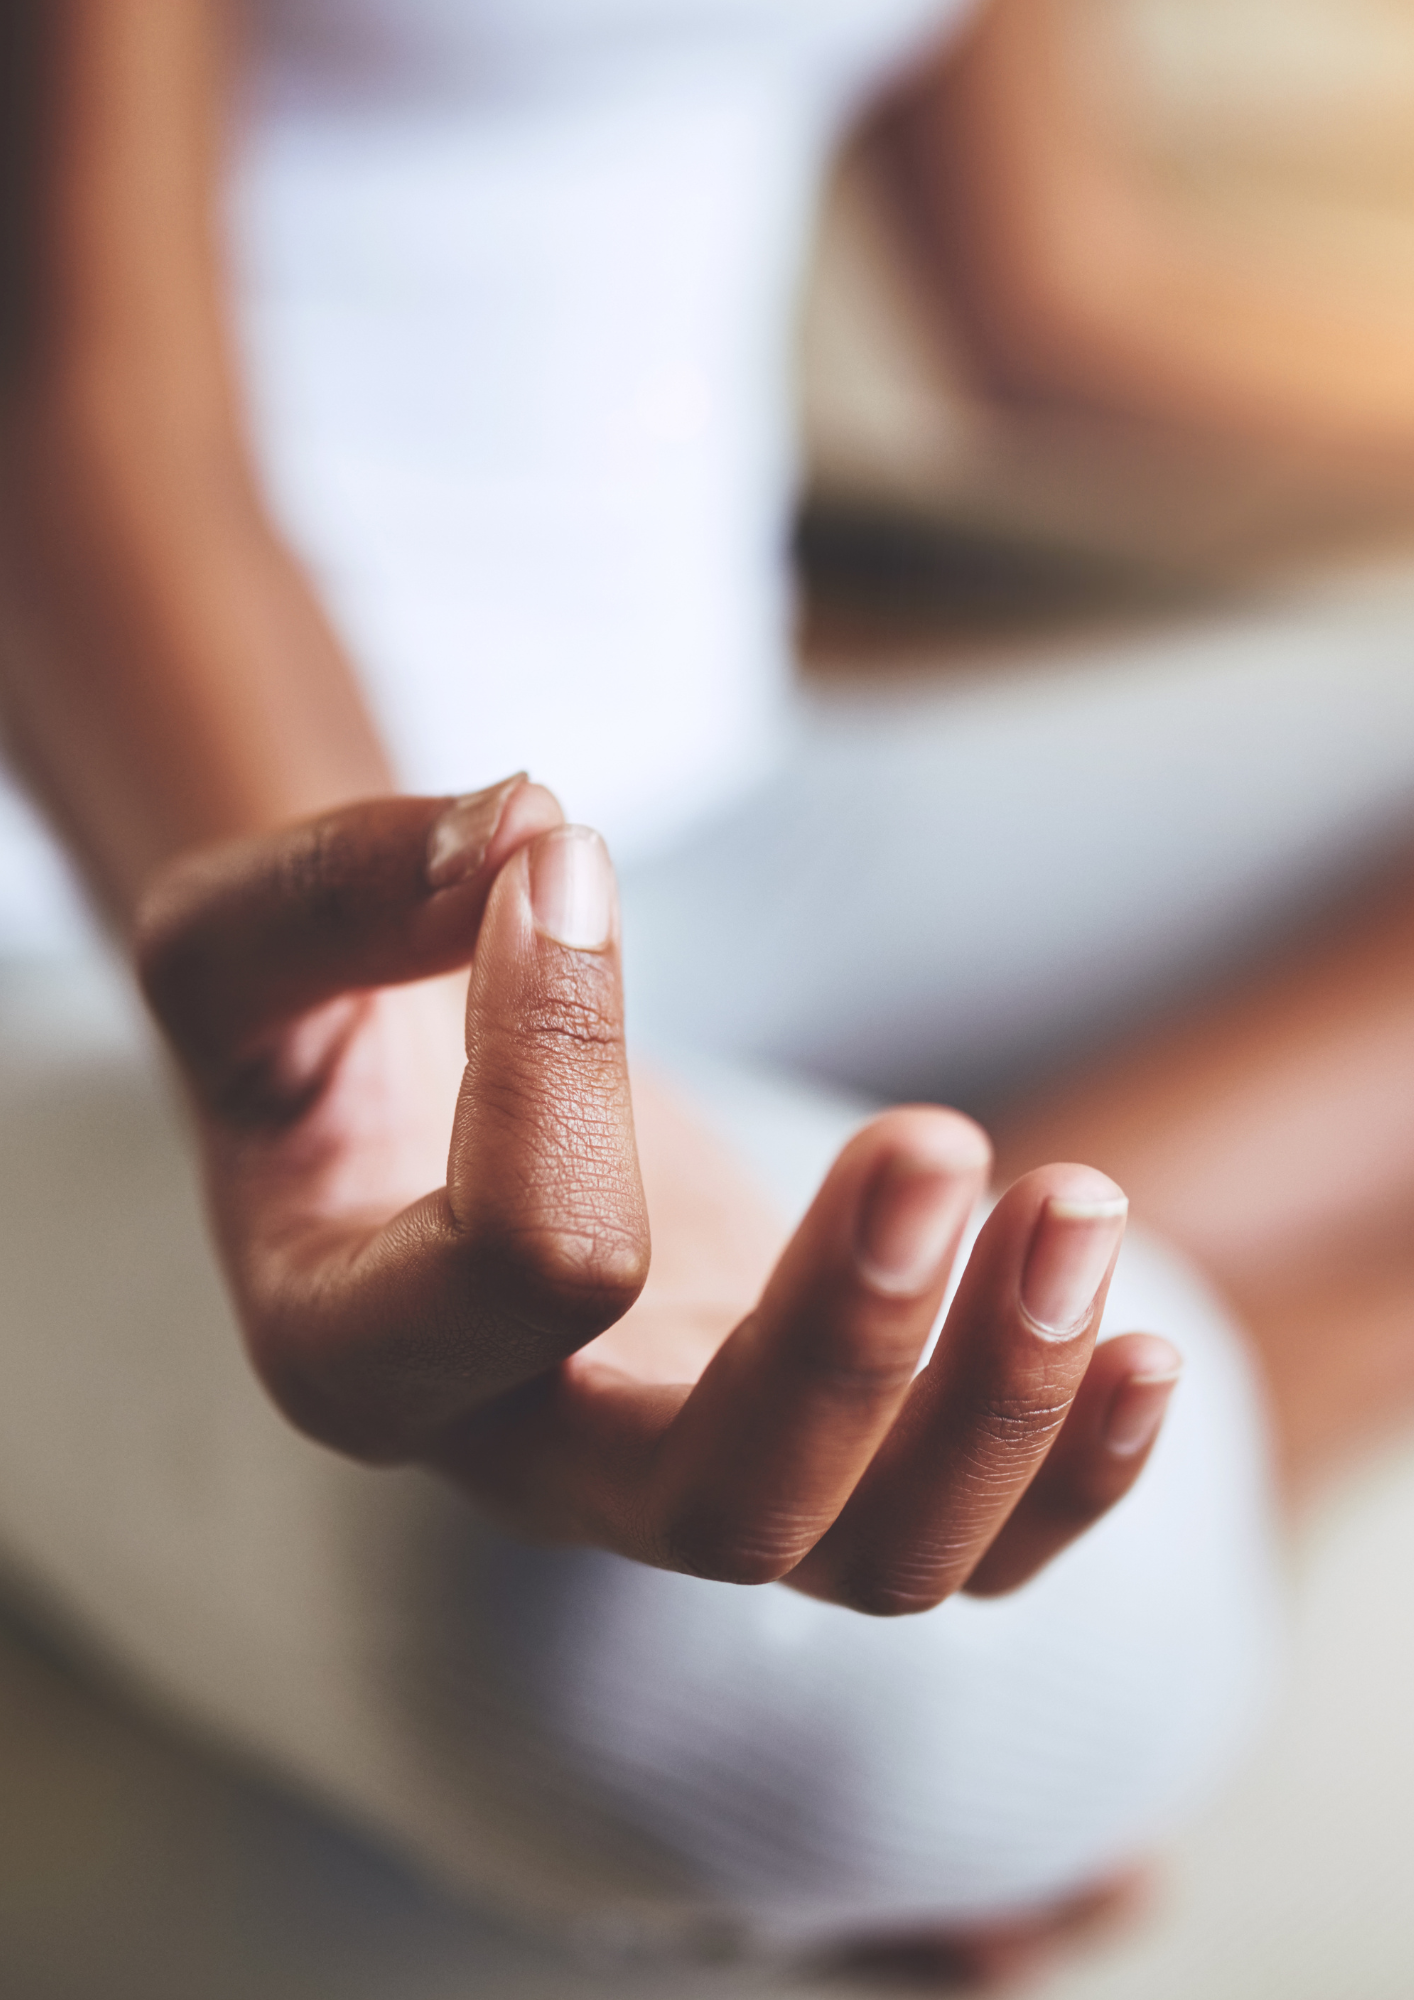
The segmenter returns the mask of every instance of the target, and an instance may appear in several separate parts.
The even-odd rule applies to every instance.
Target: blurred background
[[[1271,584],[1310,582],[1313,568],[1396,563],[1414,547],[1414,505],[1406,467],[1358,454],[1318,454],[1293,437],[1195,436],[1191,429],[1009,402],[986,391],[984,362],[949,318],[947,293],[923,295],[869,132],[841,160],[801,326],[801,394],[811,476],[799,547],[809,592],[805,656],[818,671],[857,663],[861,646],[898,660],[912,638],[933,662],[1093,623],[1176,613]],[[1268,280],[1274,292],[1338,300],[1355,328],[1414,331],[1414,9],[1396,0],[1072,0],[1065,14],[1072,87],[1093,123],[1128,153],[1136,185],[1162,199],[1177,227]],[[1365,360],[1357,335],[1344,364]]]
[[[1176,801],[1207,770],[1214,740],[1254,754],[1275,705],[1279,755],[1257,760],[1248,787],[1282,790],[1306,813],[1302,870],[1260,851],[1195,950],[1176,882],[1173,926],[1158,926],[1122,1003],[1133,1014],[1248,942],[1256,909],[1277,924],[1402,850],[1414,805],[1414,488],[1406,462],[1284,438],[1209,434],[1003,394],[943,302],[919,296],[873,132],[860,133],[839,163],[802,312],[800,386],[809,475],[797,533],[803,671],[825,700],[925,681],[952,710],[963,748],[1001,741],[1015,714],[1104,713],[1113,743],[1163,742]],[[0,1990],[18,2000],[396,2000],[842,1991],[804,1976],[777,1983],[730,1968],[572,1963],[464,1911],[365,1842],[156,1723],[73,1668],[12,1614],[0,1634]],[[1414,1840],[1414,1740],[1405,1692],[1414,1673],[1414,1453],[1387,1449],[1323,1498],[1304,1527],[1295,1560],[1295,1666],[1268,1740],[1231,1794],[1164,1872],[1151,1918],[1046,1985],[1054,2000],[1259,2000],[1396,2000],[1414,1987],[1406,1886]],[[1395,338],[1414,325],[1414,4],[1409,0],[1071,0],[1072,56],[1094,108],[1191,229],[1281,286],[1299,280]],[[993,1002],[980,987],[961,1007],[955,1074],[980,1103],[996,1085],[980,1021]],[[1050,1017],[1035,1027],[1033,1070],[1073,1059],[1075,1026]],[[1226,841],[1245,806],[1217,785],[1193,838]]]

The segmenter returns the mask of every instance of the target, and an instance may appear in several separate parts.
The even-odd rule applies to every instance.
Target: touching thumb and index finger
[[[189,856],[164,871],[139,915],[136,955],[147,996],[182,1059],[236,1219],[221,1228],[255,1363],[289,1416],[328,1443],[375,1459],[415,1455],[442,1424],[551,1366],[623,1314],[646,1277],[649,1235],[637,1164],[624,1048],[617,893],[608,854],[597,833],[565,825],[552,795],[518,778],[465,800],[383,799]],[[359,1121],[321,1115],[353,1087],[339,1056],[375,989],[425,979],[469,965],[465,1072],[456,1108],[445,1184],[387,1215],[369,1211],[366,1175],[328,1166]]]
[[[461,799],[388,797],[357,803],[282,828],[189,850],[159,871],[140,903],[133,925],[133,956],[146,997],[172,1043],[204,1109],[249,1121],[265,1111],[276,1118],[289,1112],[278,1090],[294,1054],[283,1048],[296,1024],[351,995],[448,973],[470,961],[491,887],[504,861],[527,841],[564,823],[554,795],[520,775]]]

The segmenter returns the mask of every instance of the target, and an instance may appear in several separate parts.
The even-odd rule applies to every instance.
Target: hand
[[[886,1112],[847,1144],[752,1310],[721,1340],[720,1299],[684,1331],[681,1380],[663,1380],[661,1302],[630,1312],[648,1274],[649,1240],[623,1046],[616,894],[598,836],[564,826],[549,794],[517,779],[471,800],[385,800],[181,858],[154,883],[138,919],[138,967],[195,1095],[215,1226],[254,1364],[281,1408],[310,1435],[372,1462],[420,1460],[445,1470],[524,1533],[595,1544],[653,1564],[748,1583],[783,1577],[810,1593],[881,1614],[925,1608],[959,1587],[999,1591],[1022,1580],[1127,1491],[1144,1460],[1178,1367],[1172,1348],[1146,1335],[1091,1348],[1124,1224],[1124,1196],[1102,1174],[1068,1165],[1028,1174],[999,1201],[972,1252],[932,1362],[913,1379],[991,1157],[981,1130],[957,1113],[924,1106]],[[449,976],[469,964],[461,1087],[439,1076]]]

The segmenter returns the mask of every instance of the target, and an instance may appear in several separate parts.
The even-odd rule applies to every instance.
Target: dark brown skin
[[[990,1152],[971,1121],[932,1107],[891,1111],[848,1145],[789,1245],[746,1174],[651,1080],[629,1097],[615,934],[588,949],[562,943],[535,918],[531,886],[561,833],[558,805],[536,786],[508,786],[481,860],[452,885],[428,876],[429,838],[448,801],[392,800],[386,757],[313,592],[266,517],[245,448],[214,229],[227,79],[240,51],[210,0],[51,0],[3,9],[12,104],[3,195],[4,457],[0,480],[0,693],[9,740],[135,960],[191,1091],[213,1218],[254,1365],[289,1417],[326,1443],[369,1460],[434,1463],[526,1532],[591,1542],[649,1562],[749,1583],[774,1578],[877,1615],[919,1610],[958,1588],[1013,1588],[1128,1490],[1148,1451],[1114,1454],[1105,1428],[1123,1397],[1146,1396],[1158,1423],[1173,1351],[1148,1334],[1091,1346],[1105,1284],[1072,1338],[1040,1342],[1017,1310],[1057,1199],[1103,1200],[1114,1184],[1083,1166],[1022,1171],[975,1248],[935,1360],[912,1380],[970,1202],[985,1186]],[[1020,123],[1035,131],[1021,29],[1046,14],[1045,0],[1004,0],[955,63],[922,82],[898,109],[897,154],[915,215],[1007,379],[1062,396],[1148,379],[1158,400],[1175,393],[1172,330],[1128,309],[1129,288],[1036,268],[1037,229]],[[1126,1148],[1100,1108],[1070,1154],[1120,1160],[1164,1220],[1165,1099],[1125,1098],[1118,1126],[1143,1128],[1149,1150]],[[981,269],[942,198],[965,148],[969,186],[999,191]],[[932,1262],[911,1288],[879,1291],[860,1248],[932,1232]],[[1248,393],[1202,345],[1183,387],[1221,421]],[[1102,161],[1071,157],[1073,201],[1100,200]],[[1057,202],[1067,169],[1063,105],[1042,178]],[[1298,1009],[1282,1018],[1296,1071],[1309,1033]],[[1008,1163],[1046,1157],[1018,1120]],[[1271,1191],[1226,1214],[1238,1236]],[[1299,1406],[1269,1348],[1280,1411]],[[1315,378],[1291,376],[1288,399],[1306,409]],[[1008,332],[1022,297],[1034,352]],[[1197,282],[1172,243],[1171,283]],[[1356,421],[1337,395],[1320,421]],[[1379,982],[1346,993],[1358,1012]]]
[[[1053,1197],[1110,1200],[1114,1184],[1082,1167],[1048,1167],[1018,1180],[986,1224],[930,1368],[913,1380],[968,1214],[985,1188],[991,1151],[971,1120],[928,1106],[886,1113],[848,1145],[746,1317],[724,1295],[675,1331],[645,1285],[650,1250],[623,1044],[616,934],[595,949],[568,949],[537,920],[531,886],[549,845],[563,837],[553,799],[537,787],[512,781],[480,864],[449,886],[429,884],[425,856],[447,801],[401,799],[349,808],[281,832],[194,850],[158,873],[135,926],[139,973],[193,1088],[218,1236],[257,1370],[292,1420],[327,1444],[378,1463],[419,1459],[439,1465],[526,1532],[606,1547],[656,1565],[747,1583],[786,1578],[809,1592],[883,1615],[925,1608],[966,1584],[985,1559],[987,1588],[1019,1582],[1128,1490],[1144,1459],[1106,1451],[1104,1420],[1128,1378],[1172,1368],[1168,1344],[1138,1335],[1091,1349],[1123,1217],[1107,1222],[1091,1311],[1066,1338],[1039,1338],[1021,1312]],[[407,1055],[447,1054],[434,1026],[447,989],[425,984],[471,960],[459,1091]],[[914,1278],[880,1288],[868,1249],[922,1223],[938,1237]]]
[[[11,371],[4,399],[5,469],[0,481],[0,602],[11,641],[0,680],[5,728],[33,785],[66,831],[102,902],[122,926],[155,865],[192,844],[267,827],[390,786],[388,765],[345,662],[308,584],[270,526],[252,478],[228,344],[214,228],[229,44],[220,10],[191,0],[57,0],[7,9],[12,22],[41,21],[29,34],[37,117],[6,204],[26,218],[10,235],[32,252],[4,277]]]

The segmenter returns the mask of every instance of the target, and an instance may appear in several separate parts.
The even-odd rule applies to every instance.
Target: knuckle
[[[843,1577],[834,1595],[838,1603],[865,1616],[877,1619],[890,1619],[917,1615],[935,1608],[957,1587],[952,1580],[933,1569],[870,1565],[854,1568]]]
[[[571,1338],[576,1347],[620,1320],[640,1294],[648,1272],[649,1256],[646,1235],[630,1227],[616,1227],[598,1219],[525,1229],[507,1238],[497,1254],[515,1289]]]
[[[1062,1396],[1048,1387],[1032,1391],[988,1394],[980,1399],[973,1412],[973,1425],[983,1445],[1006,1451],[1022,1449],[1030,1452],[1048,1443],[1058,1432],[1065,1420],[1072,1399],[1069,1394]]]
[[[327,1372],[313,1367],[300,1342],[277,1323],[267,1328],[247,1329],[247,1350],[260,1383],[281,1415],[298,1433],[341,1455],[372,1466],[402,1463],[409,1454],[396,1425],[376,1402],[370,1407],[346,1385],[324,1379]]]
[[[139,986],[156,1019],[175,1037],[200,999],[204,983],[206,951],[200,920],[200,904],[181,864],[163,870],[144,893],[138,905],[132,927],[132,954]]]
[[[1127,1491],[1132,1479],[1125,1477],[1115,1478],[1112,1469],[1085,1466],[1067,1469],[1053,1478],[1042,1477],[1030,1491],[1033,1508],[1057,1531],[1074,1535],[1103,1515]],[[1131,1468],[1122,1465],[1122,1473],[1128,1473]]]
[[[703,1579],[751,1587],[777,1581],[796,1567],[810,1546],[810,1537],[783,1522],[747,1524],[732,1516],[700,1508],[683,1511],[672,1524],[666,1538],[666,1567]]]
[[[622,1040],[622,1028],[615,988],[595,966],[586,971],[581,967],[557,983],[554,990],[540,994],[535,1004],[527,1008],[521,1023],[521,1032],[552,1064],[567,1061],[572,1068],[581,1067],[586,1058],[595,1058],[607,1051],[617,1056]]]
[[[833,1567],[836,1581],[832,1596],[842,1604],[872,1618],[894,1618],[915,1615],[933,1609],[960,1589],[977,1564],[979,1523],[967,1508],[950,1507],[944,1520],[903,1532],[893,1523],[876,1521],[868,1531],[853,1535],[839,1547]]]
[[[339,932],[359,917],[363,898],[357,893],[365,871],[360,871],[358,850],[349,828],[339,816],[327,816],[314,821],[302,830],[302,837],[290,840],[281,853],[277,867],[277,898],[282,904],[299,912],[301,922],[323,932]]]
[[[799,1368],[813,1388],[832,1399],[849,1406],[866,1406],[893,1399],[907,1390],[913,1379],[916,1366],[916,1344],[910,1343],[905,1352],[895,1347],[871,1350],[864,1342],[843,1340],[807,1348],[799,1356]]]

